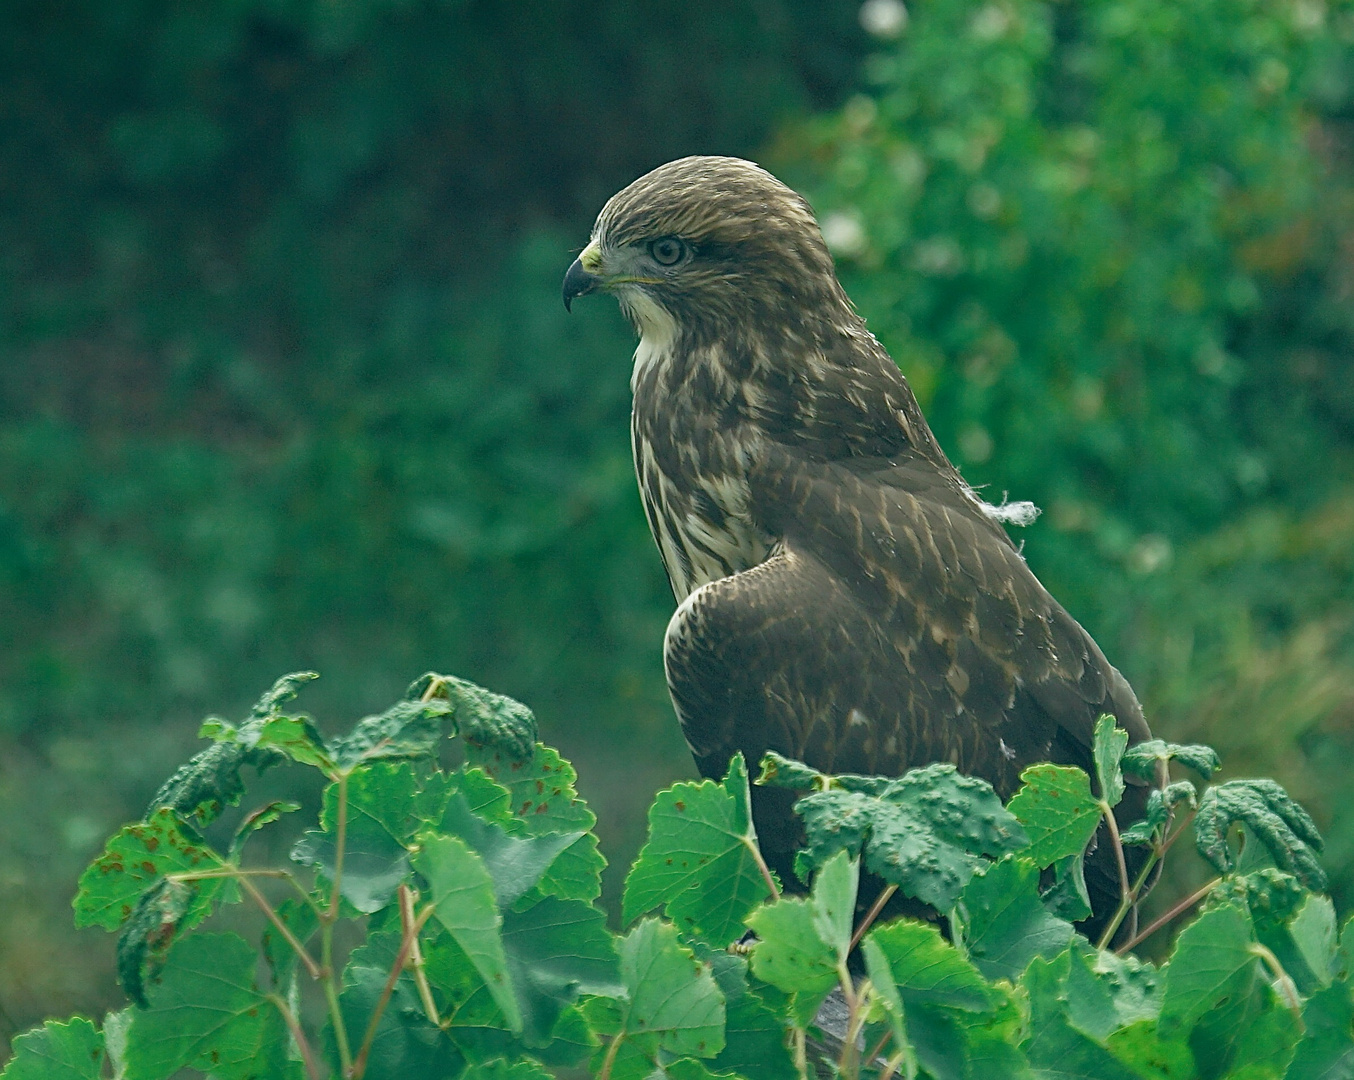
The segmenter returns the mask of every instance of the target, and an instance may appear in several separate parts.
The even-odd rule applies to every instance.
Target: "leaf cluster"
[[[241,724],[205,723],[213,745],[174,775],[144,821],[123,828],[81,878],[76,921],[119,932],[119,975],[133,1005],[95,1024],[79,1017],[19,1036],[2,1080],[166,1080],[185,1068],[226,1080],[545,1080],[555,1068],[584,1068],[601,1080],[805,1080],[809,1077],[1028,1080],[1050,1076],[1104,1080],[1301,1080],[1340,1076],[1354,1058],[1354,946],[1320,887],[1319,837],[1304,811],[1270,780],[1232,780],[1201,790],[1184,778],[1158,788],[1143,820],[1118,833],[1114,811],[1129,778],[1162,781],[1171,763],[1210,779],[1220,764],[1210,748],[1156,742],[1133,748],[1109,716],[1094,731],[1094,774],[1053,764],[1030,766],[1006,807],[986,783],[934,764],[895,779],[826,774],[769,754],[759,781],[798,790],[807,894],[786,895],[758,849],[746,763],[736,755],[724,779],[678,784],[658,794],[649,814],[649,838],[625,881],[623,934],[612,933],[596,904],[604,862],[572,766],[538,742],[526,707],[450,676],[426,675],[393,707],[330,739],[291,703],[306,675],[281,679]],[[328,780],[316,826],[296,838],[290,868],[252,865],[249,837],[288,820],[294,804],[264,803],[212,842],[204,828],[244,795],[243,763],[318,769]],[[1142,933],[1115,932],[1139,899],[1152,870],[1189,829],[1222,876]],[[1148,859],[1097,943],[1072,925],[1089,912],[1081,862],[1103,828],[1114,845],[1144,845]],[[1129,948],[1202,901],[1160,968],[1134,957]],[[211,923],[223,905],[251,907],[257,928],[252,937]],[[437,763],[444,735],[464,742],[464,763],[448,770]],[[896,893],[932,912],[930,918],[894,917],[888,903]],[[336,942],[358,939],[345,958]]]

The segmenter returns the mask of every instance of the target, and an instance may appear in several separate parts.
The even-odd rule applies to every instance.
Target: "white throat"
[[[669,312],[640,288],[627,288],[620,294],[620,301],[640,332],[640,339],[635,353],[631,384],[632,393],[643,372],[656,365],[661,365],[670,354],[677,335],[677,324]]]

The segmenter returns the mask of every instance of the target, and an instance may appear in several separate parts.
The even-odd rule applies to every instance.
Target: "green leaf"
[[[417,679],[406,692],[406,699],[412,703],[445,702],[458,732],[473,750],[491,754],[501,752],[512,760],[521,761],[531,757],[537,736],[537,726],[532,710],[518,701],[492,692],[460,678],[429,672]]]
[[[1069,956],[1065,953],[1050,961],[1035,957],[1022,977],[1030,1002],[1029,1036],[1023,1047],[1036,1076],[1052,1080],[1136,1080],[1133,1074],[1104,1048],[1069,1024],[1066,1012],[1067,997],[1063,982],[1066,977]]]
[[[506,912],[501,937],[514,991],[523,1013],[523,1039],[528,1046],[539,1047],[548,1043],[560,1015],[581,993],[614,996],[623,992],[615,943],[606,927],[604,913],[584,902],[547,897],[524,912]]]
[[[1099,803],[1092,795],[1087,774],[1079,768],[1040,763],[1025,769],[1021,775],[1023,786],[1009,801],[1007,808],[1017,819],[1030,839],[1030,847],[1021,853],[1042,868],[1071,855],[1081,856],[1102,818]]]
[[[149,989],[149,1008],[135,1013],[127,1038],[126,1080],[160,1080],[181,1068],[192,1068],[223,1080],[281,1076],[287,1056],[288,1034],[280,1014],[254,984],[257,953],[237,934],[195,934],[180,939],[170,950],[161,973]]]
[[[1321,985],[1329,985],[1336,973],[1337,957],[1337,938],[1335,908],[1329,897],[1310,895],[1289,925],[1289,932],[1300,957]]]
[[[442,722],[453,710],[445,700],[399,702],[381,714],[360,720],[350,734],[331,741],[328,749],[337,769],[346,771],[364,763],[380,759],[423,757],[431,755],[442,738]]]
[[[166,952],[173,943],[193,902],[194,893],[190,886],[164,878],[142,894],[132,915],[126,922],[118,939],[116,951],[116,968],[119,982],[124,991],[133,1002],[144,1007],[146,1003],[145,984],[147,971],[157,972]]]
[[[820,866],[837,850],[864,855],[867,869],[900,887],[904,893],[947,912],[986,855],[995,855],[1025,846],[1028,840],[1015,817],[1006,811],[986,781],[959,775],[953,766],[945,763],[912,770],[898,780],[871,778],[873,792],[840,790],[821,791],[801,797],[793,807],[805,822],[806,850],[800,853],[798,864],[810,869]],[[835,777],[833,782],[844,783],[855,778]]]
[[[435,835],[427,839],[413,860],[414,868],[429,882],[435,907],[435,916],[473,963],[513,1031],[522,1031],[523,1018],[512,988],[500,933],[502,922],[488,872],[479,857],[459,838]]]
[[[622,918],[627,921],[662,904],[669,917],[683,929],[723,947],[742,934],[744,920],[757,904],[767,897],[767,886],[755,853],[756,838],[747,809],[747,783],[741,755],[736,755],[724,782],[680,783],[660,793],[649,810],[649,838],[626,879]]]
[[[486,1063],[473,1065],[462,1075],[461,1080],[554,1080],[552,1074],[535,1062],[524,1060],[510,1063],[502,1059]]]
[[[332,882],[336,865],[340,791],[345,792],[346,820],[343,870],[340,886],[341,894],[357,911],[368,914],[381,910],[392,900],[395,890],[410,872],[408,847],[425,821],[426,805],[423,789],[409,764],[380,762],[355,770],[325,789],[320,821],[322,830],[309,830],[294,847],[291,858],[300,863],[317,867],[324,878]]]
[[[1125,790],[1120,765],[1129,737],[1127,731],[1117,726],[1113,717],[1103,713],[1098,720],[1094,731],[1093,754],[1102,800],[1110,807],[1116,806],[1121,799]]]
[[[1121,767],[1124,773],[1155,783],[1160,765],[1175,760],[1208,780],[1221,766],[1219,757],[1213,747],[1197,744],[1184,745],[1165,742],[1159,739],[1151,739],[1137,744],[1125,751],[1121,760]]]
[[[753,947],[751,958],[752,971],[757,978],[787,993],[796,995],[795,1011],[801,1025],[811,1020],[820,1003],[838,982],[837,959],[833,947],[822,939],[817,928],[819,917],[811,900],[795,898],[783,899],[758,908],[747,921],[759,938]]]
[[[1238,1000],[1252,991],[1256,976],[1256,957],[1252,949],[1254,938],[1249,914],[1233,904],[1225,904],[1204,913],[1180,933],[1166,975],[1160,1022],[1161,1033],[1168,1037],[1186,1033],[1206,1014]]]
[[[82,873],[73,903],[76,926],[97,925],[114,931],[131,915],[142,893],[165,874],[211,870],[221,865],[221,859],[206,845],[187,839],[173,810],[161,809],[146,822],[126,826],[107,843],[104,853]],[[190,925],[195,925],[208,915],[225,879],[208,879],[186,886],[194,895],[185,915]]]
[[[676,928],[653,919],[645,919],[620,941],[621,975],[628,997],[621,1010],[622,1035],[657,1034],[660,1046],[668,1052],[704,1058],[716,1056],[724,1047],[725,1002],[709,970],[679,943]]]
[[[1102,1044],[1113,1031],[1146,1019],[1155,1020],[1160,1012],[1165,981],[1152,965],[1131,955],[1120,957],[1110,951],[1094,949],[1080,936],[1073,938],[1066,981],[1067,1017],[1071,1025]]]
[[[786,1020],[769,1008],[759,995],[749,992],[731,997],[721,984],[726,1000],[725,1048],[710,1062],[710,1068],[716,1072],[731,1071],[752,1080],[786,1080],[796,1074],[786,1040],[787,1032]]]
[[[455,791],[447,802],[439,827],[440,831],[461,837],[481,857],[493,883],[495,895],[501,909],[513,904],[535,886],[561,853],[585,834],[579,832],[546,834],[524,838],[513,837],[500,825],[485,821],[473,813],[464,795]]]
[[[864,959],[867,975],[883,1009],[893,1036],[893,1045],[890,1052],[894,1053],[911,1045],[906,1030],[905,1007],[888,957],[873,936],[867,936],[861,944],[861,952]]]
[[[291,984],[298,961],[297,953],[272,923],[267,922],[261,936],[261,949],[271,974],[274,988],[285,991]],[[274,907],[279,919],[303,947],[318,927],[318,916],[313,906],[308,902],[291,896]]]
[[[1053,865],[1054,881],[1040,894],[1045,906],[1053,915],[1074,923],[1091,916],[1092,910],[1084,874],[1085,861],[1083,855],[1075,854],[1064,857]]]
[[[1154,1020],[1141,1020],[1109,1035],[1106,1047],[1115,1058],[1144,1080],[1196,1080],[1197,1075],[1194,1057],[1186,1043],[1176,1040],[1162,1040]]]
[[[248,748],[275,751],[296,762],[318,768],[331,775],[337,766],[317,728],[308,717],[275,716],[256,726],[247,724],[237,735],[237,740]]]
[[[1278,867],[1297,876],[1310,890],[1323,892],[1327,879],[1315,855],[1324,845],[1312,819],[1275,781],[1267,779],[1247,779],[1231,781],[1208,789],[1202,797],[1194,825],[1198,850],[1220,873],[1229,873],[1236,868],[1236,860],[1227,842],[1227,835],[1232,823],[1243,822],[1264,845]]]
[[[853,930],[859,872],[858,864],[844,852],[838,852],[823,865],[813,880],[812,901],[816,928],[820,938],[834,950],[838,963],[845,963],[849,951]]]
[[[412,980],[404,974],[397,981],[377,1027],[363,1080],[450,1080],[461,1075],[465,1060],[449,1038],[426,1018]],[[354,1054],[385,991],[403,936],[397,932],[379,932],[369,935],[367,943],[353,951],[343,974],[340,1011]],[[330,1061],[337,1066],[332,1031],[327,1031]],[[340,1075],[336,1066],[333,1075]]]
[[[970,962],[952,945],[943,938],[935,925],[909,919],[900,919],[872,929],[865,939],[876,946],[887,959],[892,977],[904,1001],[909,1004],[922,1003],[945,1006],[970,1011],[983,1011],[992,1007],[993,999],[987,983]]]
[[[268,719],[280,714],[283,705],[297,697],[300,689],[309,682],[319,678],[319,673],[312,671],[299,671],[284,675],[275,681],[272,687],[259,698],[251,709],[251,719]]]
[[[1279,995],[1266,986],[1256,997],[1264,1003],[1258,1015],[1247,1020],[1228,1065],[1229,1075],[1237,1080],[1263,1080],[1267,1077],[1282,1077],[1291,1061],[1302,1034],[1298,1019]]]
[[[1284,1080],[1351,1080],[1354,1076],[1354,1009],[1351,1003],[1349,987],[1341,983],[1321,990],[1310,997],[1304,1005],[1302,1017],[1306,1032],[1299,1043]]]
[[[1197,791],[1190,781],[1181,781],[1167,785],[1164,789],[1153,789],[1149,795],[1144,818],[1121,833],[1121,842],[1128,844],[1146,844],[1151,843],[1158,829],[1166,823],[1175,807],[1184,802],[1190,810],[1197,807]]]
[[[16,1036],[11,1045],[12,1059],[0,1074],[0,1080],[97,1080],[101,1077],[105,1054],[103,1037],[93,1023],[81,1017],[75,1017],[66,1022],[47,1021],[43,1026]]]
[[[244,817],[236,828],[229,851],[229,860],[237,864],[245,842],[256,831],[278,820],[285,814],[295,812],[301,808],[299,803],[283,800],[275,800],[255,810]]]
[[[774,751],[768,751],[760,761],[760,773],[756,781],[757,786],[770,786],[802,791],[825,790],[831,786],[831,778],[802,763],[785,757]]]
[[[1014,981],[1035,956],[1054,956],[1066,948],[1072,933],[1071,925],[1051,914],[1042,903],[1037,890],[1040,869],[1026,858],[1009,856],[972,879],[960,898],[964,913],[963,930],[967,955],[983,976],[989,979],[1005,978]]]
[[[508,791],[510,812],[521,821],[528,834],[590,830],[596,823],[596,817],[576,791],[577,772],[554,749],[537,743],[527,759],[518,759],[491,744],[472,744],[465,749],[468,769],[476,769]]]

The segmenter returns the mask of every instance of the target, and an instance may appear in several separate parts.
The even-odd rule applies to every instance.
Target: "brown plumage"
[[[755,164],[732,158],[690,157],[659,167],[615,195],[600,213],[590,243],[565,277],[565,301],[597,288],[614,293],[640,335],[633,375],[632,444],[643,503],[679,606],[668,627],[663,656],[673,703],[701,773],[718,778],[737,749],[754,765],[769,748],[825,771],[895,775],[929,761],[950,761],[1010,796],[1024,767],[1040,760],[1091,766],[1092,727],[1102,711],[1114,715],[1134,743],[1150,735],[1130,686],[1091,639],[1034,577],[1002,526],[1033,508],[990,507],[976,496],[938,446],[905,379],[844,295],[812,211],[802,198]],[[762,846],[785,873],[799,833],[785,792],[756,789],[753,809]],[[1087,884],[1117,900],[1117,875],[1093,862]],[[1125,812],[1141,809],[1141,789],[1126,801]]]

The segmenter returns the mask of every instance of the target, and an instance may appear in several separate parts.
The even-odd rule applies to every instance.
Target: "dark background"
[[[17,1],[0,7],[0,1034],[116,1002],[108,935],[71,929],[68,903],[78,871],[188,753],[203,715],[237,716],[283,671],[320,670],[303,701],[330,731],[388,703],[424,669],[460,674],[527,701],[599,812],[613,898],[655,789],[693,772],[665,696],[659,646],[672,603],[635,494],[628,440],[630,332],[606,298],[561,310],[558,283],[606,196],[652,166],[691,152],[753,155],[811,196],[850,291],[912,381],[942,442],[972,481],[1046,508],[1024,536],[1028,561],[1134,683],[1159,733],[1219,745],[1230,775],[1277,774],[1319,817],[1339,905],[1354,897],[1354,783],[1354,305],[1354,15],[1346,4],[1131,0],[1092,4],[923,0],[891,31],[889,3],[745,2],[245,0],[207,5]]]

